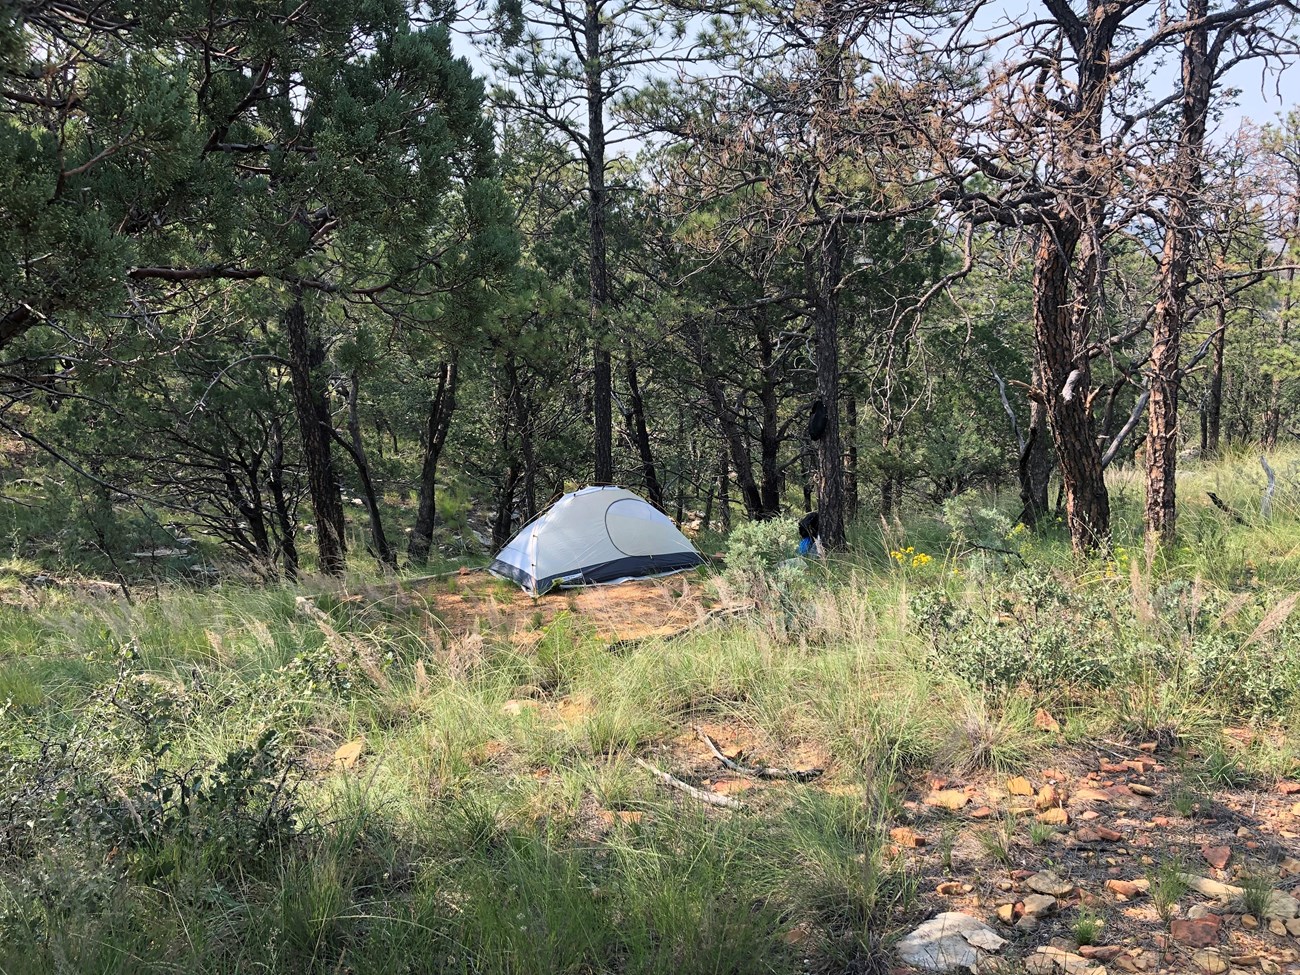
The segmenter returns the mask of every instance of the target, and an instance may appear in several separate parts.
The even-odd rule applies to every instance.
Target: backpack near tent
[[[557,585],[580,585],[615,582],[632,578],[667,574],[698,566],[705,560],[667,516],[630,491],[617,487],[588,487],[566,494],[519,531],[498,554],[488,569],[494,574],[514,581],[535,596]]]

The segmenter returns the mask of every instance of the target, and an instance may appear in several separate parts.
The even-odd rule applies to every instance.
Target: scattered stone
[[[801,944],[807,941],[813,933],[813,926],[806,922],[800,922],[783,933],[781,937],[786,944],[793,945]]]
[[[1202,950],[1194,953],[1192,957],[1193,964],[1201,971],[1209,975],[1220,975],[1228,971],[1228,963],[1216,952]]]
[[[1045,784],[1039,791],[1036,797],[1035,802],[1036,808],[1041,811],[1045,811],[1057,805],[1058,801],[1057,790],[1050,784]]]
[[[1131,792],[1139,796],[1150,797],[1156,794],[1154,789],[1149,786],[1139,783],[1129,783],[1128,787]]]
[[[1009,925],[1013,923],[1015,910],[1014,904],[1006,904],[999,906],[996,910],[996,914],[1000,922]]]
[[[1286,936],[1288,932],[1284,923],[1278,919],[1274,919],[1269,922],[1268,928],[1271,933],[1277,936]]]
[[[1259,956],[1252,954],[1235,955],[1229,958],[1230,964],[1236,967],[1254,967],[1259,965],[1260,961]]]
[[[1075,834],[1076,839],[1081,843],[1117,842],[1124,840],[1122,834],[1103,826],[1085,827],[1078,830]]]
[[[1289,856],[1284,858],[1279,867],[1281,877],[1300,876],[1300,860]]]
[[[1027,896],[1023,902],[1023,908],[1024,916],[1031,917],[1040,917],[1054,912],[1057,906],[1057,898],[1044,894],[1033,894]]]
[[[1085,958],[1105,963],[1112,962],[1125,951],[1124,946],[1120,945],[1100,946],[1090,945],[1079,947],[1079,954]]]
[[[1300,781],[1281,781],[1278,787],[1280,793],[1285,795],[1300,794]]]
[[[956,790],[939,790],[931,793],[924,800],[926,804],[954,811],[961,809],[970,801],[968,796],[964,792]]]
[[[1070,803],[1083,802],[1090,802],[1109,803],[1112,797],[1107,793],[1099,789],[1088,787],[1081,787],[1073,792],[1070,797]]]
[[[1218,943],[1221,922],[1221,918],[1212,914],[1205,917],[1194,919],[1176,919],[1170,922],[1169,929],[1170,936],[1179,943],[1198,948],[1205,948]]]
[[[360,737],[338,747],[333,754],[333,762],[337,763],[346,769],[351,769],[356,765],[365,747],[366,741],[364,737]]]
[[[1024,915],[1018,920],[1014,926],[1015,929],[1026,933],[1031,933],[1037,930],[1039,926],[1039,922],[1038,918],[1032,915]]]
[[[522,699],[512,699],[506,701],[501,707],[501,711],[506,714],[512,716],[518,716],[527,710],[536,710],[539,706],[537,701]]]
[[[1153,742],[1146,742],[1139,744],[1139,750],[1146,753],[1153,753],[1157,751],[1157,743]]]
[[[1209,908],[1202,904],[1198,904],[1190,907],[1187,912],[1187,917],[1194,920],[1202,918],[1211,914]]]
[[[1230,898],[1240,896],[1243,892],[1242,888],[1192,874],[1181,874],[1182,878],[1190,888],[1205,896],[1220,898]]]
[[[999,890],[1010,891],[1013,886],[1012,882],[1008,880],[1003,879],[996,882],[996,886]]]
[[[1253,914],[1245,914],[1241,916],[1241,925],[1248,930],[1255,930],[1259,928],[1260,924],[1259,920]]]
[[[927,971],[945,972],[955,968],[964,968],[976,973],[984,952],[997,951],[1007,943],[993,929],[981,920],[960,912],[944,912],[922,924],[898,942],[897,948],[900,959],[905,963]]]
[[[1036,713],[1033,722],[1035,728],[1041,731],[1048,732],[1059,732],[1061,727],[1059,722],[1047,711],[1040,708]]]
[[[606,827],[611,827],[617,824],[639,823],[643,817],[643,813],[639,811],[621,810],[599,810],[598,817]]]
[[[1094,965],[1088,958],[1054,946],[1043,946],[1024,960],[1025,971],[1031,975],[1052,975],[1057,972],[1067,975],[1105,975],[1104,967]]]
[[[1289,934],[1295,937],[1300,937],[1300,918],[1293,918],[1284,922],[1287,930]]]
[[[910,848],[917,848],[925,846],[926,841],[922,836],[911,829],[907,827],[896,827],[890,830],[890,836],[893,841],[901,847]]]
[[[1069,816],[1066,810],[1060,807],[1055,807],[1044,810],[1036,817],[1038,821],[1046,824],[1063,826],[1068,824],[1069,820]]]
[[[1204,858],[1214,869],[1224,870],[1231,858],[1232,852],[1228,846],[1206,846],[1202,847],[1200,852]]]
[[[1016,776],[1007,781],[1007,789],[1010,795],[1021,796],[1029,797],[1035,794],[1033,787],[1029,780],[1022,776]]]
[[[1058,897],[1063,896],[1071,892],[1074,888],[1073,884],[1062,879],[1051,871],[1044,871],[1029,877],[1026,881],[1027,886],[1038,893]]]
[[[1149,889],[1149,881],[1142,879],[1130,881],[1113,878],[1106,881],[1105,886],[1112,892],[1127,899],[1133,899]]]
[[[1266,916],[1286,921],[1300,916],[1300,902],[1297,898],[1280,891],[1272,891],[1266,914]]]
[[[987,819],[993,815],[993,810],[987,806],[981,806],[970,813],[971,818],[976,819]]]
[[[946,881],[937,885],[936,892],[941,896],[953,896],[958,895],[963,892],[963,884],[958,881]]]

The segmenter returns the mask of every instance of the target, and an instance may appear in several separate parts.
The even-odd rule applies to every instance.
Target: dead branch
[[[693,729],[709,748],[717,760],[727,769],[742,775],[765,779],[787,779],[803,782],[809,781],[823,774],[824,769],[817,767],[806,769],[783,769],[764,766],[756,768],[742,766],[723,754],[713,739],[700,726],[693,726]]]
[[[728,809],[739,810],[744,808],[742,804],[736,800],[726,796],[710,793],[690,785],[659,769],[638,757],[634,757],[634,761],[668,786],[683,792],[704,803]]]

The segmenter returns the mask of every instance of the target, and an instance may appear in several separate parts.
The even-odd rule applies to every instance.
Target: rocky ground
[[[971,783],[930,778],[903,802],[903,822],[891,832],[896,851],[922,876],[923,895],[933,898],[942,912],[900,943],[900,959],[914,970],[1021,968],[1033,975],[1102,975],[1106,972],[1191,972],[1200,975],[1300,972],[1300,782],[1282,781],[1269,788],[1191,790],[1177,763],[1186,758],[1148,744],[1055,754],[1053,766]]]

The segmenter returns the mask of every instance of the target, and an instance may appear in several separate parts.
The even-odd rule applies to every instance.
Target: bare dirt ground
[[[595,631],[597,637],[610,643],[675,635],[703,619],[707,612],[699,585],[684,574],[655,579],[636,580],[615,585],[585,587],[533,598],[514,585],[481,572],[467,572],[443,579],[405,585],[407,597],[424,604],[446,636],[453,639],[488,630],[524,647],[540,639],[546,627],[563,613]]]

